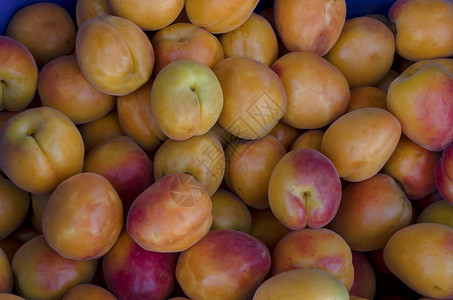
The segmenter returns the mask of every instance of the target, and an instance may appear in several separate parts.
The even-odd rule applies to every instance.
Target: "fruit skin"
[[[424,209],[420,213],[417,219],[417,223],[437,223],[452,227],[453,227],[453,206],[447,201],[443,199],[435,202],[429,205]]]
[[[71,177],[59,184],[49,197],[43,212],[42,221],[43,233],[50,247],[64,257],[76,260],[90,260],[100,258],[111,249],[116,241],[123,226],[123,210],[120,198],[111,183],[103,176],[95,173],[83,172]]]
[[[168,137],[175,140],[185,140],[193,136],[198,136],[206,133],[213,127],[220,115],[223,107],[223,99],[222,88],[218,79],[210,68],[199,62],[191,60],[177,60],[169,64],[159,72],[154,81],[151,91],[151,103],[152,113],[157,124],[163,133]]]
[[[348,112],[359,108],[368,107],[376,107],[384,109],[387,109],[387,93],[382,89],[378,88],[374,86],[363,86],[359,87],[353,88],[350,91],[350,100],[347,107],[346,112]]]
[[[230,190],[236,194],[247,205],[254,208],[261,209],[269,207],[268,194],[269,181],[273,170],[280,160],[286,153],[285,149],[279,140],[268,133],[266,136],[255,140],[245,141],[234,141],[229,144],[225,150],[226,162],[224,180]]]
[[[252,300],[289,300],[293,299],[308,300],[334,299],[343,300],[350,300],[349,295],[347,290],[342,283],[329,273],[320,269],[310,268],[300,268],[291,270],[272,276],[259,286],[254,295]]]
[[[75,300],[84,299],[91,300],[89,299],[96,300],[116,300],[117,298],[110,292],[106,289],[100,286],[92,284],[79,284],[68,291],[61,300]]]
[[[453,104],[451,91],[453,87],[453,75],[451,69],[445,67],[443,62],[434,60],[435,61],[421,62],[417,63],[409,68],[398,76],[390,85],[387,96],[387,102],[388,110],[397,117],[402,127],[402,131],[410,140],[431,151],[440,151],[446,148],[453,140]],[[426,113],[429,106],[429,114]]]
[[[271,66],[278,56],[278,41],[275,33],[272,27],[264,17],[256,13],[252,13],[246,21],[242,25],[231,31],[221,34],[219,38],[225,57],[242,56],[252,58],[261,62],[268,66]]]
[[[298,230],[306,227],[317,228],[323,227],[330,222],[337,212],[340,205],[341,193],[341,183],[340,178],[332,162],[325,155],[314,149],[307,148],[303,149],[297,149],[289,152],[284,156],[280,160],[272,172],[269,183],[268,196],[270,207],[273,213],[280,222],[287,227],[293,230]]]
[[[49,193],[62,181],[82,171],[84,155],[84,144],[80,133],[72,121],[62,113],[52,108],[46,107],[40,107],[25,110],[11,118],[0,130],[0,167],[12,182],[22,189],[31,193],[40,194]]]
[[[38,69],[34,58],[28,49],[18,41],[6,36],[0,36],[0,111],[6,110],[9,111],[19,111],[25,109],[33,99],[36,93],[38,78]]]
[[[192,246],[200,240],[209,230],[212,224],[212,216],[211,212],[212,206],[211,200],[209,195],[200,183],[191,175],[184,173],[175,173],[163,177],[155,182],[137,197],[132,204],[127,216],[126,223],[126,229],[131,236],[140,246],[149,251],[164,252],[180,252]]]
[[[351,249],[343,238],[332,230],[325,228],[311,229],[313,228],[306,228],[304,229],[290,232],[284,237],[280,241],[275,248],[272,257],[272,275],[276,275],[292,269],[303,268],[316,268],[328,272],[341,282],[348,291],[351,287],[354,280],[354,270]]]
[[[387,111],[379,108],[362,108],[344,114],[332,123],[326,130],[323,136],[321,147],[321,152],[325,155],[332,161],[336,168],[340,177],[350,182],[358,182],[369,178],[379,172],[393,152],[397,145],[401,135],[401,126],[398,120],[394,115]],[[361,123],[361,127],[356,125]]]
[[[382,172],[391,176],[397,180],[401,185],[406,195],[411,199],[420,199],[436,191],[434,172],[435,166],[440,159],[441,153],[428,150],[413,142],[404,135],[402,135],[398,144],[394,151],[383,167]]]
[[[116,103],[116,97],[101,92],[96,89],[90,84],[82,73],[79,66],[75,55],[67,55],[65,56],[60,56],[52,60],[42,67],[39,74],[38,83],[38,91],[42,106],[52,107],[62,112],[72,120],[76,124],[81,124],[90,122],[98,119],[104,116],[114,108]]]
[[[398,0],[393,3],[388,12],[389,20],[396,25],[396,53],[401,56],[411,61],[416,61],[441,57],[447,57],[453,55],[453,39],[452,35],[453,5],[450,1],[442,0]]]
[[[157,149],[167,137],[162,133],[157,124],[152,113],[150,97],[153,81],[153,77],[149,81],[132,93],[122,96],[118,96],[116,106],[119,124],[124,134],[134,139],[135,142],[145,151],[152,151]]]
[[[29,211],[30,201],[30,194],[16,186],[16,185],[6,178],[0,173],[0,240],[2,240],[8,236],[18,228],[25,220]]]
[[[329,124],[344,113],[350,100],[350,91],[347,80],[343,74],[339,69],[319,55],[308,52],[291,52],[279,58],[272,64],[271,68],[279,77],[284,87],[287,98],[287,109],[281,121],[293,127],[301,129],[319,129]]]
[[[24,45],[31,53],[36,61],[36,65],[40,68],[53,59],[63,55],[68,55],[73,51],[76,39],[76,27],[72,18],[68,11],[64,8],[56,3],[39,2],[24,6],[13,14],[6,28],[5,35],[11,37]]]
[[[98,263],[98,259],[80,261],[64,258],[52,249],[47,243],[43,235],[39,235],[24,243],[17,251],[12,262],[12,270],[15,277],[15,285],[18,295],[26,299],[60,299],[70,289],[78,284],[91,282]]]
[[[171,139],[167,139],[157,150],[154,156],[153,165],[154,179],[156,181],[167,175],[177,173],[186,173],[192,175],[204,188],[209,195],[213,195],[222,183],[225,171],[225,154],[218,137],[211,131],[199,136],[194,136],[186,140],[179,141]]]
[[[168,26],[178,17],[184,6],[184,0],[177,0],[165,1],[165,2],[157,0],[150,1],[136,0],[129,1],[126,3],[120,0],[106,0],[108,6],[111,10],[113,15],[116,15],[132,21],[145,31],[155,31]]]
[[[264,136],[269,133],[282,117],[286,110],[287,101],[284,87],[279,77],[266,65],[256,60],[245,57],[230,57],[222,60],[215,66],[213,70],[220,82],[223,94],[224,104],[221,113],[217,122],[230,133],[235,136],[244,139],[256,139]]]
[[[275,25],[278,33],[283,43],[288,50],[292,52],[297,51],[304,51],[316,54],[322,56],[326,54],[336,42],[344,25],[346,16],[346,1],[342,0],[338,1],[330,1],[306,0],[302,1],[280,0],[276,0],[273,4]],[[305,26],[310,23],[312,26]]]
[[[321,150],[322,139],[324,134],[324,130],[318,129],[314,129],[310,130],[304,131],[301,135],[300,134],[291,146],[291,150],[294,150],[304,148],[312,148],[318,151],[322,151]]]
[[[243,24],[252,13],[260,0],[223,0],[219,1],[201,0],[185,0],[185,10],[190,23],[203,28],[214,34],[221,34],[232,30]]]
[[[206,30],[191,23],[174,23],[164,28],[154,34],[151,41],[155,52],[155,62],[153,70],[154,75],[157,75],[165,66],[174,61],[179,60],[191,60],[200,62],[212,69],[218,62],[224,58],[224,51],[218,38]]]
[[[338,40],[324,57],[328,61],[337,67],[345,76],[351,88],[362,86],[374,85],[384,78],[393,64],[395,52],[395,39],[393,33],[390,28],[374,18],[366,16],[347,19],[345,22]]]
[[[13,290],[14,284],[14,280],[10,262],[4,251],[0,248],[0,293],[11,293]]]
[[[434,179],[437,191],[446,201],[453,205],[453,182],[452,178],[453,170],[453,144],[450,144],[447,148],[442,151],[441,158],[437,163],[434,170]]]
[[[352,250],[352,259],[354,270],[354,281],[352,286],[349,291],[350,295],[353,295],[362,297],[365,299],[374,299],[376,292],[376,276],[373,267],[367,257],[365,253],[357,251]]]
[[[75,13],[76,23],[78,27],[87,19],[94,17],[97,17],[103,15],[112,14],[111,9],[110,9],[106,0],[77,0],[75,8]]]
[[[149,39],[146,35],[136,24],[129,20],[124,18],[112,15],[105,15],[88,19],[82,23],[77,32],[76,38],[75,51],[80,68],[88,81],[96,88],[105,93],[118,96],[127,94],[132,92],[147,82],[151,76],[154,62],[154,52],[153,47]]]
[[[163,253],[145,250],[135,242],[125,230],[123,230],[114,246],[103,258],[102,264],[105,281],[108,288],[119,300],[132,299],[140,300],[145,299],[166,299],[176,286],[175,267],[177,262],[178,254],[174,253]]]
[[[410,224],[412,213],[412,207],[411,203],[396,181],[389,175],[378,173],[372,177],[363,181],[350,183],[343,190],[339,210],[327,227],[342,236],[354,251],[369,251],[384,247],[391,235],[400,229]]]
[[[384,249],[384,259],[386,264],[393,273],[409,287],[416,292],[426,297],[445,299],[453,298],[453,281],[449,279],[453,278],[453,228],[448,226],[434,223],[419,223],[410,225],[397,231],[389,240]]]
[[[115,136],[105,140],[100,143],[85,156],[83,172],[87,172],[96,173],[106,178],[114,188],[121,200],[124,214],[126,215],[133,201],[147,188],[154,182],[153,169],[153,163],[149,157],[131,138],[124,136]]]
[[[242,200],[233,193],[220,187],[211,197],[212,205],[212,211],[213,221],[210,229],[230,229],[250,233],[252,225],[252,218],[249,209]]]
[[[267,247],[260,241],[246,233],[229,229],[219,229],[211,231],[202,239],[192,247],[184,251],[180,254],[176,268],[176,277],[184,293],[191,299],[233,299],[238,300],[249,299],[259,285],[263,281],[271,266],[271,258]]]

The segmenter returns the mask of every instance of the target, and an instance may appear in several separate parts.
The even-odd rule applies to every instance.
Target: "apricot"
[[[212,213],[213,219],[211,227],[211,230],[216,229],[231,229],[240,231],[250,233],[252,224],[252,218],[249,209],[241,199],[231,192],[220,187],[211,197],[212,205]]]
[[[154,52],[153,47],[149,39],[143,31],[136,24],[129,20],[124,18],[112,15],[105,15],[88,19],[82,23],[77,32],[76,38],[75,51],[80,68],[87,79],[95,88],[107,94],[119,96],[127,94],[134,91],[148,81],[151,76],[154,62]]]
[[[274,3],[274,18],[277,31],[283,43],[288,50],[292,52],[297,51],[305,51],[323,56],[329,51],[336,42],[344,25],[346,16],[346,1],[342,0],[338,1],[333,1],[305,0],[301,1],[281,0],[276,0]]]
[[[271,68],[279,77],[284,87],[287,98],[287,109],[281,121],[296,128],[303,129],[319,129],[329,124],[340,116],[345,112],[350,99],[350,91],[347,80],[343,74],[339,69],[319,55],[307,52],[291,52],[279,58],[272,64]]]
[[[272,128],[272,130],[268,133],[271,135],[275,136],[282,144],[287,152],[291,150],[291,147],[297,138],[302,134],[303,130],[293,127],[287,124],[280,121]]]
[[[359,108],[370,107],[375,107],[385,109],[387,109],[387,93],[383,90],[373,86],[362,86],[360,87],[352,88],[350,92],[350,100],[347,107],[346,112],[350,112],[351,111]]]
[[[224,33],[232,30],[243,24],[252,13],[259,1],[257,0],[223,0],[219,1],[201,0],[185,0],[185,10],[188,18],[192,24],[202,27],[212,33],[217,34]]]
[[[58,4],[44,2],[42,3],[35,3],[27,5],[14,13],[7,26],[5,35],[10,37],[21,43],[30,51],[34,58],[39,69],[48,62],[57,57],[70,54],[74,49],[76,38],[76,27],[72,18],[68,11]]]
[[[380,171],[393,152],[397,145],[401,135],[401,126],[397,118],[389,112],[380,108],[361,108],[342,115],[327,128],[322,139],[321,152],[325,155],[333,162],[341,178],[352,182],[361,181],[371,177]]]
[[[287,300],[298,299],[302,300],[327,299],[350,300],[349,295],[347,290],[341,282],[328,272],[319,269],[311,268],[301,268],[291,270],[272,276],[259,286],[254,295],[252,300]]]
[[[420,213],[417,219],[417,223],[437,223],[452,227],[453,227],[453,205],[447,201],[443,199],[435,202],[429,205],[424,209]]]
[[[75,286],[65,293],[62,300],[77,300],[81,299],[92,300],[115,300],[117,299],[111,292],[104,288],[100,286],[95,285],[86,283],[87,284],[80,284]]]
[[[345,21],[344,26],[338,39],[331,49],[324,57],[328,61],[337,67],[345,76],[351,88],[370,85],[374,85],[384,78],[389,71],[393,63],[395,51],[395,39],[392,31],[385,25],[374,18],[364,16],[360,17],[351,18]]]
[[[272,27],[264,17],[256,13],[252,13],[242,25],[231,31],[221,34],[219,38],[225,57],[242,56],[255,59],[269,66],[278,58],[278,43],[276,35]]]
[[[43,233],[50,247],[64,257],[76,260],[90,260],[100,258],[112,248],[119,235],[123,225],[123,210],[121,200],[111,183],[101,175],[93,173],[83,172],[70,177],[58,185],[49,198],[43,212],[42,221]]]
[[[9,293],[13,291],[13,285],[14,280],[10,262],[4,251],[0,248],[0,293]]]
[[[332,230],[324,228],[315,229],[309,228],[290,232],[284,237],[280,241],[275,248],[272,257],[272,275],[276,275],[292,269],[303,268],[316,268],[328,272],[341,282],[348,291],[351,287],[354,280],[354,270],[351,249],[343,238]]]
[[[453,297],[453,262],[453,228],[448,226],[434,223],[420,223],[410,225],[399,230],[390,238],[384,249],[384,259],[386,264],[393,273],[410,288],[424,296],[433,298],[446,299]]]
[[[312,148],[316,150],[321,151],[321,149],[322,139],[324,134],[324,130],[318,129],[311,129],[313,130],[308,130],[303,133],[299,136],[297,138],[294,142],[291,147],[291,151],[292,150],[304,148]]]
[[[75,13],[76,23],[78,27],[87,19],[94,17],[99,17],[97,16],[112,14],[111,10],[108,5],[107,0],[76,0]]]
[[[409,224],[412,214],[412,207],[409,200],[396,181],[389,175],[379,173],[371,177],[362,181],[348,184],[343,190],[339,209],[332,221],[328,224],[328,228],[334,231],[344,238],[353,250],[362,251],[369,251],[384,247],[391,235]]]

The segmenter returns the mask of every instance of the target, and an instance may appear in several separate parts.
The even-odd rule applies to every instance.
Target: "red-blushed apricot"
[[[229,132],[237,137],[245,139],[256,139],[264,136],[269,133],[282,117],[286,110],[287,101],[284,87],[279,77],[266,65],[256,60],[245,57],[230,57],[222,60],[213,69],[221,85],[224,101],[223,108],[218,120],[218,123]]]
[[[111,10],[108,5],[107,0],[76,0],[75,13],[76,23],[78,27],[87,19],[94,17],[99,17],[97,16],[112,14]]]
[[[242,300],[249,299],[264,279],[271,267],[271,258],[267,247],[259,240],[246,233],[229,229],[218,229],[211,231],[197,243],[180,254],[176,268],[176,277],[184,293],[191,299],[221,299]]]
[[[395,24],[396,28],[396,53],[401,56],[411,61],[416,61],[440,57],[447,57],[453,55],[453,40],[452,36],[453,14],[453,5],[450,1],[440,0],[398,0],[393,3],[388,12],[390,22]]]
[[[85,148],[85,153],[89,153],[95,146],[104,140],[114,136],[126,135],[125,134],[119,122],[118,112],[115,110],[107,114],[103,117],[97,120],[77,126],[82,137]]]
[[[264,243],[268,248],[270,253],[272,254],[275,247],[278,243],[285,235],[291,231],[291,230],[282,224],[273,214],[270,208],[265,209],[251,209],[252,225],[251,229],[250,234]]]
[[[153,165],[151,160],[147,154],[129,137],[123,136],[115,136],[101,142],[85,156],[83,172],[89,172],[101,175],[109,181],[121,199],[124,215],[126,215],[133,201],[147,188],[154,182],[153,169]]]
[[[448,226],[434,223],[419,223],[410,225],[399,230],[388,241],[384,249],[384,259],[386,264],[392,272],[395,275],[409,287],[423,296],[442,299],[447,299],[453,297],[453,262],[453,228]]]
[[[205,29],[186,22],[187,23],[175,23],[163,28],[154,34],[151,41],[155,52],[155,62],[153,72],[156,76],[166,65],[177,60],[193,60],[204,64],[208,67],[212,69],[218,62],[224,58],[224,51],[218,38]]]
[[[100,286],[95,285],[86,283],[87,284],[80,284],[75,286],[65,293],[62,300],[78,300],[82,299],[87,300],[118,300],[111,292],[104,288]]]
[[[291,150],[294,150],[304,148],[312,148],[316,150],[321,151],[321,149],[322,139],[324,134],[324,130],[320,129],[311,129],[313,130],[308,130],[302,133],[302,134],[298,136],[291,146]]]
[[[119,123],[125,135],[129,136],[145,151],[149,151],[157,149],[167,137],[162,133],[155,120],[152,111],[150,98],[153,79],[150,79],[147,83],[135,91],[127,95],[117,97],[117,105],[116,105]]]
[[[349,291],[350,295],[358,296],[364,299],[374,299],[376,292],[376,276],[373,267],[367,257],[366,253],[352,250],[352,261],[354,269],[354,280],[350,290]]]
[[[441,157],[438,161],[435,166],[434,173],[434,179],[437,190],[440,196],[453,205],[453,182],[452,178],[453,170],[453,143],[446,148],[442,152]]]
[[[230,31],[243,24],[252,13],[259,1],[257,0],[222,0],[218,1],[202,0],[185,0],[185,10],[188,18],[192,24],[202,27],[212,33],[218,34]]]
[[[6,237],[18,228],[24,221],[29,211],[30,197],[30,193],[23,190],[6,178],[0,173],[0,240]]]
[[[453,227],[453,205],[447,201],[443,199],[435,202],[429,205],[424,209],[420,213],[417,219],[417,223],[437,223],[452,227]]]
[[[178,255],[177,253],[164,253],[145,250],[132,239],[125,229],[123,230],[114,246],[103,258],[102,264],[105,281],[108,288],[118,299],[132,299],[137,300],[156,299],[166,299],[174,289],[176,284],[175,271]]]
[[[393,64],[395,52],[395,39],[392,31],[385,25],[374,18],[364,16],[347,19],[345,22],[342,31],[337,41],[324,57],[328,61],[337,67],[345,76],[351,88],[362,86],[374,85],[384,78]]]
[[[156,76],[153,83],[151,91],[151,103],[152,113],[157,124],[163,133],[168,137],[175,140],[185,140],[193,136],[199,136],[207,133],[217,121],[222,110],[223,104],[223,97],[221,84],[212,69],[202,63],[192,60],[176,60],[165,66]]]
[[[308,0],[299,1],[283,0],[276,0],[273,4],[275,25],[278,33],[283,43],[289,51],[305,51],[323,56],[329,51],[336,42],[344,25],[346,16],[346,1]]]
[[[76,124],[87,123],[99,119],[109,112],[115,107],[116,101],[116,97],[99,91],[89,83],[81,71],[75,55],[68,55],[55,58],[41,68],[38,79],[38,91],[42,106],[52,107],[62,112]]]
[[[100,258],[112,248],[118,237],[123,226],[123,210],[121,200],[111,183],[103,176],[95,173],[83,172],[71,177],[59,184],[50,196],[43,211],[42,222],[43,233],[50,247],[64,257],[76,260],[90,260]]]
[[[350,91],[347,80],[343,74],[339,69],[319,55],[308,52],[291,52],[279,58],[272,64],[271,68],[279,77],[284,87],[287,98],[287,109],[281,121],[296,128],[303,129],[319,129],[329,124],[340,116],[345,112],[350,99]]]
[[[154,51],[151,42],[145,33],[136,24],[129,20],[124,18],[112,15],[105,15],[88,19],[82,23],[77,32],[75,48],[75,52],[80,67],[87,80],[96,88],[105,93],[118,96],[127,94],[134,91],[148,81],[151,76],[154,62]]]
[[[162,177],[157,180],[141,194],[136,199],[132,204],[127,216],[126,225],[127,231],[138,244],[146,250],[160,252],[180,252],[192,246],[200,240],[209,230],[212,224],[212,203],[209,195],[201,184],[191,175],[184,173],[175,173]]]
[[[277,138],[269,134],[263,137],[255,140],[245,141],[236,141],[230,142],[225,151],[226,161],[224,180],[228,187],[246,204],[251,207],[259,209],[269,208],[268,194],[269,182],[273,170],[280,160],[286,153],[283,145]]]
[[[397,180],[401,185],[406,195],[411,199],[420,199],[436,191],[436,187],[435,183],[434,174],[435,165],[440,159],[441,153],[428,150],[422,147],[409,139],[404,135],[402,135],[394,151],[383,167],[382,172],[391,176]]]
[[[142,29],[146,31],[155,31],[168,26],[174,21],[183,9],[185,1],[181,0],[160,1],[158,0],[147,1],[141,0],[130,0],[126,3],[121,0],[106,0],[109,8],[110,8],[113,14],[127,19],[135,23]]]
[[[322,139],[321,152],[325,155],[333,162],[340,177],[351,182],[361,181],[371,177],[380,171],[395,149],[399,141],[401,134],[401,126],[397,118],[392,114],[384,109],[376,108],[362,108],[344,114],[332,123],[326,130]]]
[[[88,260],[74,260],[63,257],[53,250],[47,243],[44,235],[38,235],[21,246],[16,253],[11,264],[13,273],[15,277],[15,288],[18,295],[26,299],[60,299],[68,290],[77,285],[83,283],[89,283],[92,279],[98,263],[98,259]]]
[[[242,200],[233,193],[225,189],[220,188],[211,196],[212,206],[212,211],[213,221],[210,229],[230,229],[250,233],[252,224],[252,218],[249,209]]]
[[[339,235],[331,230],[324,228],[315,229],[309,228],[290,232],[284,237],[280,241],[275,248],[272,257],[272,274],[276,275],[289,270],[300,268],[316,268],[330,273],[342,283],[348,291],[351,287],[354,280],[354,270],[351,249],[343,238]]]
[[[370,107],[376,107],[384,109],[387,109],[387,93],[383,90],[373,86],[362,86],[360,87],[352,88],[350,92],[350,100],[347,107],[346,112],[348,112],[359,108]]]
[[[362,181],[348,184],[343,190],[339,209],[332,221],[326,226],[342,236],[353,250],[360,251],[369,251],[384,247],[388,240],[395,232],[409,224],[412,214],[412,207],[409,200],[396,181],[389,175],[379,173],[371,177]]]
[[[10,262],[8,258],[2,249],[0,249],[0,293],[9,293],[13,291],[14,280]]]
[[[69,118],[59,111],[48,107],[39,107],[24,110],[13,117],[0,129],[0,167],[10,180],[22,189],[31,193],[42,194],[51,192],[59,183],[82,170],[84,154],[84,144],[80,133],[75,125]]]
[[[12,38],[5,36],[0,36],[0,111],[6,110],[9,111],[19,111],[25,109],[32,101],[36,94],[38,78],[38,68],[34,58],[28,49],[20,42]]]
[[[451,92],[453,85],[453,69],[450,67],[445,67],[447,63],[437,60],[416,63],[398,76],[392,83],[389,88],[387,95],[387,102],[388,110],[397,117],[401,125],[403,133],[410,139],[421,146],[432,151],[440,151],[446,148],[453,140],[453,104]],[[429,108],[429,113],[426,113]]]
[[[280,121],[272,128],[272,130],[268,133],[271,135],[275,136],[282,144],[287,152],[291,150],[291,147],[297,138],[302,134],[303,130],[293,127],[287,124]]]
[[[68,11],[58,4],[45,2],[29,4],[20,9],[13,14],[6,28],[5,35],[10,37],[20,42],[30,51],[34,58],[38,67],[42,66],[53,59],[63,55],[68,55],[74,48],[76,37],[76,27],[72,18]]]
[[[273,276],[268,279],[260,285],[253,296],[253,300],[288,300],[297,299],[302,300],[325,299],[349,300],[349,296],[348,291],[342,283],[332,275],[326,271],[313,268],[300,268],[283,272]]]
[[[278,56],[278,43],[276,35],[272,27],[264,17],[256,13],[252,13],[242,25],[231,31],[221,34],[219,38],[225,57],[243,56],[258,60],[268,66],[271,66]]]
[[[269,205],[276,218],[284,225],[293,230],[298,230],[306,227],[319,228],[328,224],[336,214],[340,204],[341,194],[341,183],[340,178],[332,162],[324,155],[315,149],[309,148],[292,150],[281,158],[273,170],[269,181],[268,194]]]
[[[212,195],[220,186],[224,177],[225,169],[225,154],[220,142],[216,135],[213,132],[209,131],[201,136],[194,136],[188,139],[180,141],[171,139],[167,139],[157,150],[154,156],[153,165],[154,179],[157,180],[167,175],[177,173],[187,173],[194,177],[204,188],[209,195]]]

